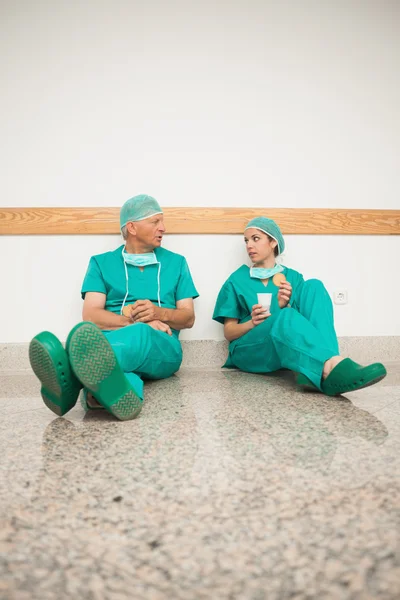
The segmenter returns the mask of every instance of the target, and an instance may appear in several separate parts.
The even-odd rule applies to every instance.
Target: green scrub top
[[[250,277],[250,269],[247,265],[243,265],[233,273],[232,273],[222,287],[219,293],[214,310],[213,319],[223,325],[226,318],[236,318],[240,324],[249,321],[251,318],[252,307],[258,303],[257,293],[272,293],[271,307],[270,312],[273,314],[280,310],[277,299],[279,289],[273,282],[271,277],[265,286],[262,280]],[[303,276],[298,272],[290,268],[284,267],[282,272],[293,289],[290,305],[295,307],[297,292],[304,281]],[[232,341],[229,346],[230,354],[236,345],[244,336]],[[229,367],[233,366],[229,357],[227,362],[224,366]]]
[[[81,291],[83,300],[87,292],[98,292],[106,295],[105,309],[120,315],[122,306],[126,293],[126,279],[124,263],[122,255],[124,244],[115,250],[94,256],[90,260]],[[160,247],[154,250],[158,261],[161,265],[160,272],[160,297],[161,307],[175,309],[177,301],[188,298],[197,298],[199,294],[194,285],[186,259],[180,255]],[[127,264],[128,278],[128,294],[124,305],[132,304],[138,300],[150,300],[153,304],[158,305],[158,280],[159,264],[145,266],[142,271],[136,266]],[[178,337],[179,332],[173,330],[174,334]]]

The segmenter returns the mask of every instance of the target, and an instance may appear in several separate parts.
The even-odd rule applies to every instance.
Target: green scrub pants
[[[266,373],[285,368],[304,374],[320,389],[324,363],[331,357],[339,354],[338,343],[334,327],[333,310],[332,302],[328,293],[321,281],[317,280],[307,280],[299,287],[294,297],[292,307],[283,309],[270,317],[230,345],[230,357],[233,365],[244,371],[256,373]]]
[[[103,333],[111,345],[121,367],[137,395],[143,400],[143,379],[162,379],[173,375],[180,367],[182,360],[182,349],[178,338],[156,330],[144,323],[138,323],[113,331],[107,331]]]

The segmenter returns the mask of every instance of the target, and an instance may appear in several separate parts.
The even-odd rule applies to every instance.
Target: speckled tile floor
[[[0,544],[2,560],[0,598],[20,600],[235,599],[256,600],[308,599],[399,599],[400,593],[399,538],[400,522],[400,364],[390,364],[390,374],[381,384],[336,400],[296,390],[290,373],[268,377],[213,369],[184,370],[170,380],[146,384],[146,404],[138,420],[122,423],[99,411],[85,416],[79,405],[64,418],[56,418],[40,401],[37,382],[28,371],[0,374],[1,440]]]

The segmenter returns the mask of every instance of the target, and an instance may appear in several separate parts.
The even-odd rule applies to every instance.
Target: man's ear
[[[132,222],[128,222],[127,225],[127,231],[130,235],[135,236],[137,235],[136,227],[135,223]]]

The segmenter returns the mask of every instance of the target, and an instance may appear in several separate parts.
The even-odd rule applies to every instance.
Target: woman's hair
[[[275,258],[279,255],[279,251],[278,244],[277,244],[274,249],[274,254]],[[270,236],[271,235],[266,234],[270,242],[275,241],[276,241],[275,239]]]

